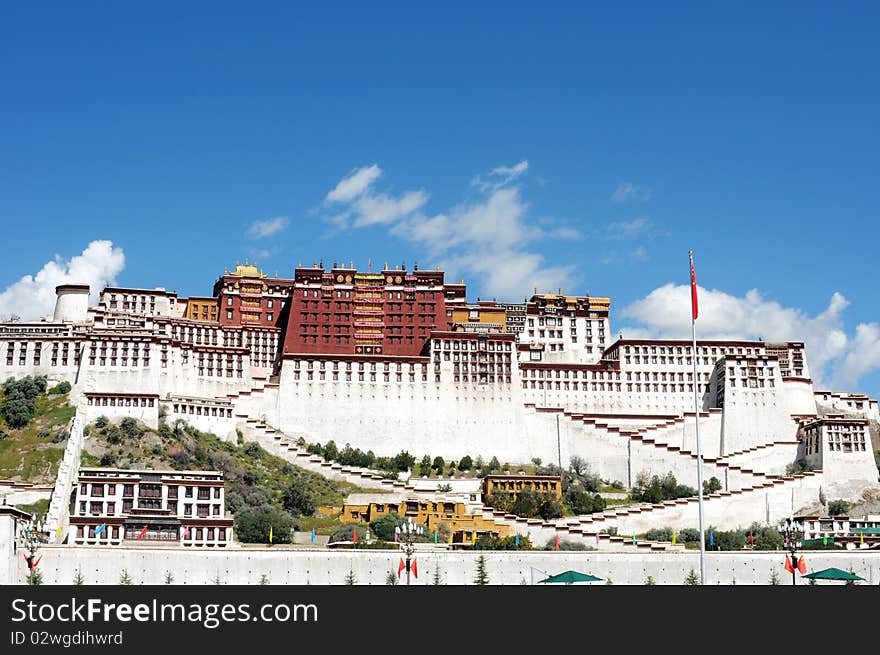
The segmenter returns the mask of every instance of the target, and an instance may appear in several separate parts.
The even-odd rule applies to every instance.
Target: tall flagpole
[[[696,283],[693,259],[693,251],[689,251],[691,272],[692,308],[692,348],[694,391],[695,424],[696,444],[699,524],[700,548],[700,577],[702,586],[706,584],[705,545],[703,499],[703,482],[701,441],[699,423],[700,406],[698,401],[699,395],[699,382],[697,364],[697,348],[695,324],[697,316]]]

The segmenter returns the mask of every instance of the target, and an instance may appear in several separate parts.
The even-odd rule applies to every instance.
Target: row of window
[[[154,407],[155,398],[147,398],[107,396],[97,397],[89,396],[87,400],[89,406],[103,406],[136,407]]]
[[[686,392],[693,393],[694,384],[634,383],[622,383],[589,382],[548,381],[536,380],[522,380],[523,389],[539,389],[573,391],[602,391],[646,393],[682,393]],[[709,384],[700,384],[697,391],[706,394],[709,390]]]

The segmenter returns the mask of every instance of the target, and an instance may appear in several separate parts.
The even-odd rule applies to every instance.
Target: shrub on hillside
[[[135,418],[129,416],[124,418],[123,418],[119,425],[119,429],[126,438],[138,438],[143,434],[143,430]]]
[[[830,516],[838,516],[845,515],[849,511],[850,505],[847,501],[838,499],[839,500],[833,500],[828,503],[828,511]]]
[[[94,422],[95,427],[100,429],[105,428],[109,424],[109,420],[107,416],[101,415]]]
[[[66,381],[62,381],[54,386],[48,390],[48,394],[53,395],[65,394],[71,392],[71,387],[70,383]]]
[[[46,390],[46,378],[41,376],[35,377],[28,376],[19,380],[9,378],[3,385],[3,397],[0,403],[0,413],[9,427],[16,428],[21,428],[27,425],[32,419],[36,410],[36,398]]]
[[[316,503],[305,480],[301,478],[294,478],[283,493],[282,499],[282,503],[285,509],[295,515],[298,514],[308,516],[313,515],[316,509]]]

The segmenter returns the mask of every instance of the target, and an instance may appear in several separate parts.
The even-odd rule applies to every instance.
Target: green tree
[[[645,584],[647,586],[654,586],[657,584],[656,583],[653,577],[649,575],[646,579]]]
[[[132,585],[133,581],[127,570],[128,569],[124,569],[120,576],[119,583],[121,585]]]
[[[780,585],[780,578],[777,572],[778,571],[772,570],[771,574],[769,581],[769,585],[776,586]]]
[[[263,505],[256,507],[246,507],[239,511],[235,517],[236,533],[239,541],[245,543],[269,543],[270,527],[273,538],[272,543],[291,543],[292,531],[298,527],[298,522],[287,512],[268,505]]]
[[[473,461],[471,457],[466,455],[458,462],[458,469],[461,471],[469,471],[473,466]]]
[[[713,476],[707,481],[703,481],[703,493],[706,495],[714,493],[722,490],[722,486],[720,482],[717,477]]]
[[[487,562],[485,556],[481,554],[477,560],[477,567],[474,582],[475,585],[489,585],[489,579],[487,569]]]
[[[311,492],[307,481],[301,477],[295,477],[285,489],[282,496],[282,503],[285,509],[294,514],[299,514],[307,516],[313,515],[316,509],[317,504]]]
[[[404,519],[394,512],[390,512],[377,518],[370,522],[369,526],[376,538],[385,541],[393,541],[395,528],[403,525]]]
[[[26,579],[27,585],[38,586],[43,584],[43,574],[38,568],[34,568],[34,569],[30,571]]]
[[[445,466],[445,460],[440,456],[436,456],[432,463],[432,469],[436,471],[438,475],[442,474]]]
[[[700,577],[692,567],[685,579],[684,584],[691,586],[697,586],[701,585]]]
[[[84,583],[84,578],[81,572],[81,569],[77,569],[77,571],[75,575],[73,580],[73,584],[77,586],[82,586]]]
[[[385,584],[389,586],[395,586],[399,583],[397,574],[393,570],[389,570],[386,576],[385,580]]]
[[[325,445],[322,453],[324,458],[329,461],[334,461],[338,458],[339,454],[338,448],[333,440],[331,440]]]
[[[845,515],[849,511],[850,507],[850,503],[844,500],[839,499],[837,500],[833,500],[828,503],[828,511],[830,516],[838,516]]]
[[[488,465],[490,472],[495,473],[500,471],[501,467],[497,457],[493,456]]]
[[[268,574],[263,573],[259,581],[259,585],[269,585],[270,581],[267,575]]]
[[[173,584],[174,580],[174,577],[170,570],[167,570],[164,577],[164,584],[169,585]]]
[[[430,473],[431,465],[432,460],[428,454],[425,454],[421,460],[419,466],[419,470],[421,475],[427,475]]]
[[[48,394],[53,395],[57,395],[69,393],[71,391],[71,387],[70,383],[66,381],[62,381],[54,386],[48,390]]]
[[[119,427],[126,438],[136,438],[140,436],[141,432],[137,420],[130,416],[122,419]]]
[[[443,585],[442,576],[440,570],[437,568],[435,568],[432,579],[432,584],[435,586],[439,586]]]
[[[345,578],[345,585],[355,585],[358,579],[351,568]]]
[[[101,429],[105,428],[109,424],[109,420],[107,416],[101,414],[94,422],[95,427]]]

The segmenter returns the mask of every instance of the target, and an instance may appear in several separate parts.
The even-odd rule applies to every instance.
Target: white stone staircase
[[[47,532],[49,543],[62,543],[66,536],[69,525],[69,510],[70,498],[78,477],[84,440],[82,420],[78,411],[71,420],[69,427],[69,435],[63,458],[59,466],[56,482],[51,497],[49,507],[43,529]]]

